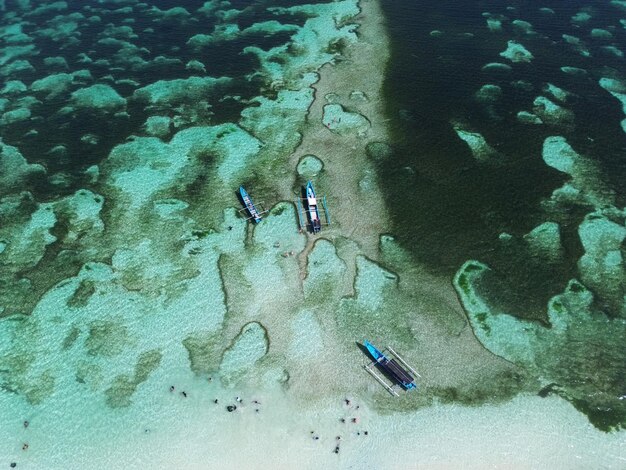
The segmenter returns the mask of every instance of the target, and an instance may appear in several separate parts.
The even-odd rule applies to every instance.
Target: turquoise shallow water
[[[326,4],[197,2],[159,6],[130,1],[81,3],[9,2],[3,6],[1,75],[6,78],[2,91],[0,193],[2,288],[0,292],[0,377],[3,420],[2,459],[25,466],[84,468],[91,456],[153,432],[162,434],[181,414],[188,419],[193,408],[180,408],[189,399],[197,407],[222,410],[246,387],[276,389],[287,385],[290,377],[282,351],[269,355],[268,327],[285,343],[300,333],[270,314],[295,309],[285,300],[298,294],[300,270],[294,254],[304,249],[305,236],[297,231],[293,204],[278,205],[271,186],[276,170],[287,176],[273,184],[289,185],[285,159],[297,146],[319,67],[335,58],[343,45],[357,40],[350,19],[360,12],[353,1]],[[255,197],[263,190],[275,200],[272,219],[254,231],[242,215],[234,189],[257,179]],[[112,462],[121,466],[119,451]]]
[[[356,410],[340,408],[347,393],[363,399],[363,422],[391,440],[398,428],[375,413],[410,413],[436,404],[475,405],[506,402],[519,393],[564,398],[600,429],[611,432],[624,425],[623,384],[625,294],[623,177],[625,79],[623,75],[624,13],[622,2],[534,6],[446,2],[384,5],[392,53],[384,85],[386,117],[373,112],[382,75],[382,66],[369,67],[349,55],[353,46],[375,40],[358,29],[358,4],[351,0],[332,2],[137,2],[133,1],[53,2],[3,1],[0,59],[0,225],[0,421],[0,457],[23,468],[121,467],[134,442],[142,449],[171,440],[170,460],[145,460],[144,465],[168,466],[186,452],[203,460],[209,451],[229,462],[219,438],[202,447],[219,428],[254,447],[254,435],[269,426],[268,440],[290,440],[289,453],[310,438],[302,426],[321,427],[333,440],[339,416],[351,418]],[[359,368],[366,360],[355,343],[364,339],[392,343],[425,373],[420,392],[392,401]],[[318,241],[297,230],[295,196],[308,178],[329,197],[333,222]],[[241,183],[270,210],[258,227],[245,220],[235,192]],[[320,67],[336,63],[338,82],[317,85],[327,91],[311,109]],[[302,159],[297,146],[315,134],[315,158]],[[273,408],[267,421],[255,421],[253,398]],[[224,409],[245,400],[236,416]],[[614,446],[615,433],[603,440],[601,445]],[[142,458],[132,458],[131,467],[142,468]],[[320,109],[319,123],[306,115]],[[574,427],[592,435],[578,420]]]

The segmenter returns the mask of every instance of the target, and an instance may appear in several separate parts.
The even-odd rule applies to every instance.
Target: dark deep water
[[[385,90],[389,116],[393,121],[394,163],[379,169],[397,234],[418,260],[434,271],[450,277],[467,259],[477,259],[493,267],[502,286],[491,286],[491,295],[509,311],[525,317],[544,319],[546,301],[561,290],[576,273],[576,262],[583,253],[576,230],[588,209],[572,207],[566,211],[547,213],[540,203],[570,177],[546,165],[540,156],[545,137],[563,135],[577,152],[598,162],[604,182],[615,192],[617,208],[626,203],[626,137],[619,124],[624,117],[620,102],[598,85],[600,77],[626,78],[624,59],[610,55],[602,46],[613,44],[622,49],[626,47],[626,32],[618,20],[626,15],[606,2],[512,2],[505,4],[495,1],[467,2],[456,0],[419,1],[391,0],[382,2],[393,47]],[[546,220],[560,223],[565,256],[561,263],[550,263],[530,258],[520,247],[499,248],[498,235],[504,231],[518,239]],[[565,105],[576,116],[572,126],[531,125],[519,123],[515,116],[519,110],[532,110],[534,100],[549,82],[574,94]],[[462,122],[481,134],[503,157],[498,165],[480,164],[473,158],[468,146],[455,134],[450,121]],[[536,57],[529,63],[512,63],[499,55],[512,38],[523,44]],[[502,90],[502,98],[490,108],[478,102],[473,95],[485,84],[499,85]],[[592,55],[585,58],[562,39],[563,33],[581,37]],[[611,41],[592,40],[589,33],[594,27],[607,29],[615,36]],[[490,32],[484,14],[504,18],[501,32]],[[512,65],[512,71],[481,71],[482,66],[493,61]],[[587,22],[575,24],[569,19],[586,6],[593,17]],[[587,69],[587,76],[570,76],[559,69],[564,65]],[[531,23],[536,34],[528,34],[510,24],[517,19]],[[514,83],[520,79],[532,85],[521,88]],[[555,13],[541,12],[540,7],[551,7]],[[435,29],[443,33],[437,37],[430,34]]]
[[[288,41],[291,34],[286,32],[249,34],[203,46],[196,50],[186,43],[193,35],[210,33],[219,21],[211,14],[201,14],[196,11],[206,2],[200,0],[180,1],[169,0],[157,3],[161,11],[181,6],[191,12],[189,17],[155,23],[150,4],[137,5],[130,15],[126,12],[101,7],[97,1],[70,1],[62,13],[67,16],[74,14],[84,16],[77,20],[80,40],[72,43],[62,36],[52,39],[43,31],[65,24],[56,10],[39,13],[33,11],[26,15],[27,21],[22,24],[22,31],[34,39],[33,44],[38,53],[28,58],[35,70],[19,73],[19,79],[29,84],[51,74],[87,70],[92,75],[85,84],[100,83],[111,84],[128,103],[128,115],[113,119],[109,114],[83,110],[68,114],[58,112],[66,105],[76,85],[51,99],[40,93],[34,96],[41,101],[32,106],[32,119],[0,127],[0,135],[7,144],[17,146],[28,161],[44,165],[50,173],[61,172],[67,181],[63,186],[51,185],[43,179],[34,181],[30,191],[49,200],[72,193],[78,188],[88,187],[89,182],[84,173],[85,169],[104,160],[113,147],[132,135],[140,133],[146,118],[156,112],[172,116],[176,113],[170,109],[144,109],[144,105],[132,99],[134,90],[159,80],[187,79],[192,76],[230,77],[232,82],[217,89],[214,96],[208,96],[209,105],[206,110],[199,109],[195,121],[188,125],[211,125],[237,121],[247,99],[268,93],[268,84],[252,74],[259,66],[256,56],[244,52],[245,47],[254,46],[267,50]],[[288,6],[321,2],[300,0],[254,1],[230,1],[230,7],[243,10],[236,22],[242,30],[258,22],[273,20],[286,24],[302,25],[307,17],[299,15],[277,15],[266,9],[271,6]],[[67,68],[45,64],[44,60],[50,57],[63,57],[67,63]],[[193,59],[201,61],[206,68],[206,74],[187,68],[186,64]],[[97,146],[81,140],[82,136],[90,133],[99,136]],[[113,27],[128,24],[137,37],[127,38],[126,33]],[[176,104],[182,107],[193,107],[197,105],[193,98]],[[123,46],[102,41],[111,38],[129,43]],[[17,7],[9,0],[6,4],[5,16]],[[56,146],[64,146],[63,155],[50,151]],[[92,22],[91,16],[101,18]],[[160,63],[154,60],[159,57],[163,59]]]
[[[605,1],[573,2],[465,2],[453,0],[411,2],[392,0],[382,2],[392,43],[392,58],[388,67],[385,88],[388,118],[392,120],[393,157],[378,170],[394,225],[393,232],[418,262],[450,280],[466,260],[475,259],[492,268],[475,287],[493,312],[504,312],[538,322],[545,327],[542,334],[551,335],[546,309],[549,300],[563,291],[568,282],[594,273],[581,271],[579,263],[584,251],[579,234],[579,225],[601,207],[605,215],[626,205],[626,135],[620,123],[625,119],[622,103],[599,85],[601,77],[624,81],[626,74],[625,59],[606,46],[626,51],[625,11]],[[626,416],[623,404],[624,377],[623,304],[626,285],[623,280],[613,299],[590,286],[594,299],[589,315],[560,337],[557,333],[541,345],[529,346],[535,353],[536,375],[552,382],[539,391],[539,397],[555,393],[568,400],[598,428],[607,431],[625,426]],[[542,159],[543,142],[549,136],[561,136],[595,168],[594,186],[601,189],[607,207],[581,202],[552,203],[551,193],[573,178],[548,166]],[[516,118],[519,111],[533,111],[533,101],[540,95],[559,102],[543,90],[548,82],[571,93],[562,106],[573,112],[573,120],[532,125],[522,123]],[[550,221],[560,224],[562,255],[551,259],[533,251],[523,237],[540,224]],[[500,155],[492,162],[479,162],[453,129],[453,123],[461,123],[464,129],[480,133]],[[500,55],[511,39],[523,44],[535,57],[529,62],[513,63]],[[487,104],[476,99],[475,93],[485,84],[500,86],[501,98]],[[483,70],[483,66],[494,61],[512,66],[510,70]],[[489,31],[487,17],[502,20],[502,31]],[[578,48],[567,43],[562,35],[577,36],[582,42]],[[566,66],[586,70],[583,74],[565,74],[560,68]],[[572,21],[572,16],[587,12],[591,19]],[[531,23],[532,32],[524,31],[525,23],[512,24],[514,19]],[[612,222],[623,226],[624,215],[617,215]],[[621,259],[626,255],[622,242]],[[509,233],[508,241],[499,238]]]

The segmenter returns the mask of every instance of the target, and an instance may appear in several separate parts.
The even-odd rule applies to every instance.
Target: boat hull
[[[374,346],[368,341],[365,341],[364,344],[370,354],[374,359],[375,361],[379,361],[379,359],[384,359],[385,357],[383,353],[381,352]]]
[[[311,181],[308,181],[306,187],[306,192],[307,210],[313,233],[317,233],[321,231],[321,221],[320,217],[315,193]]]
[[[259,223],[262,219],[252,200],[244,188],[241,185],[239,189],[240,191],[240,195],[245,206],[249,214],[251,219],[253,219],[255,223]]]
[[[365,341],[364,345],[377,364],[391,377],[406,390],[416,389],[415,379],[394,359],[390,359],[373,345],[369,341]]]

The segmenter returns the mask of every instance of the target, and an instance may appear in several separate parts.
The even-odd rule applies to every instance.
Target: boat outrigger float
[[[403,389],[408,390],[417,389],[414,376],[421,377],[415,370],[390,347],[386,348],[395,358],[390,358],[370,343],[368,340],[363,344],[375,361],[363,367],[394,396],[399,396],[395,389],[396,385],[400,385]],[[380,375],[375,370],[375,366],[379,366],[385,374],[385,375],[397,383],[391,385]]]
[[[268,212],[263,210],[264,211],[259,212],[253,202],[251,198],[246,191],[243,186],[240,186],[239,190],[242,201],[245,205],[245,209],[239,210],[247,210],[250,216],[246,219],[253,219],[255,223],[259,223],[262,219],[261,214]]]
[[[312,233],[316,234],[320,232],[322,227],[322,223],[320,218],[320,214],[317,202],[317,198],[313,188],[312,182],[308,181],[305,189],[306,197],[302,199],[306,203],[306,212],[309,220]],[[305,209],[302,207],[301,198],[297,198],[296,201],[299,225],[302,231],[305,227],[305,220],[303,213]],[[330,219],[325,196],[322,196],[322,204],[326,221],[325,225],[330,225]]]

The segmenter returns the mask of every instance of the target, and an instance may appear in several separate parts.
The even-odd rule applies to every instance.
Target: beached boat
[[[299,227],[301,231],[308,227],[310,227],[311,232],[315,234],[320,232],[323,224],[326,225],[330,225],[330,217],[325,195],[320,198],[325,219],[324,223],[320,218],[320,212],[318,204],[318,199],[313,188],[312,182],[308,180],[304,193],[304,197],[299,197],[295,200],[297,211]]]
[[[384,353],[379,350],[368,341],[364,341],[364,345],[370,354],[374,359],[374,364],[378,364],[386,373],[391,378],[394,380],[406,390],[416,389],[415,378],[395,359],[387,357]],[[408,369],[413,370],[410,366],[395,353],[394,354]]]
[[[249,218],[253,219],[255,223],[259,223],[262,219],[260,213],[255,206],[251,198],[243,187],[244,186],[240,186],[239,191],[240,191],[240,195],[245,206],[250,216]]]
[[[308,181],[306,187],[306,194],[307,210],[311,224],[311,226],[313,233],[318,233],[321,229],[321,222],[317,202],[316,196],[311,181]]]

